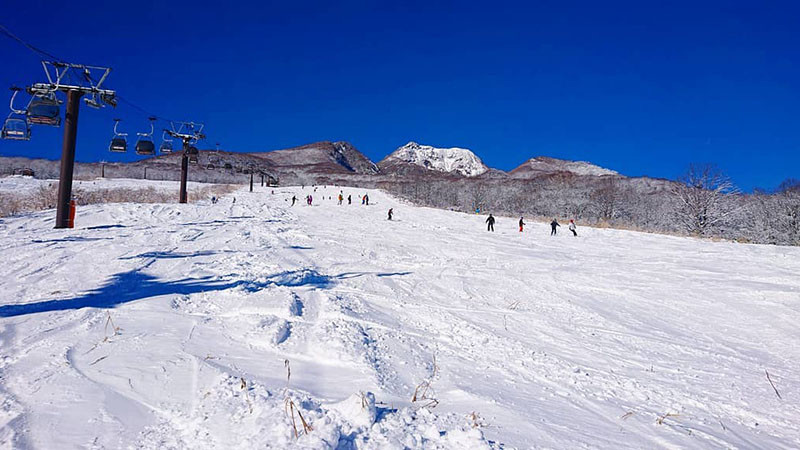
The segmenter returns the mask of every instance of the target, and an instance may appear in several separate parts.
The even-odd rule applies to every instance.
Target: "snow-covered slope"
[[[568,172],[584,176],[588,175],[593,176],[614,175],[618,175],[618,172],[595,165],[588,162],[580,161],[571,161],[541,156],[530,159],[509,173],[514,177],[529,177],[560,172]]]
[[[440,172],[455,173],[470,177],[479,175],[489,170],[476,155],[468,149],[458,148],[439,148],[410,142],[399,148],[385,158],[382,164],[388,165],[399,162],[416,165],[426,169]]]
[[[503,445],[507,448],[797,448],[800,444],[797,324],[800,318],[800,248],[747,245],[580,227],[578,239],[563,233],[551,238],[546,224],[530,223],[523,234],[516,231],[517,218],[499,218],[495,233],[485,232],[485,217],[410,206],[378,192],[343,188],[354,204],[337,206],[338,189],[257,188],[255,193],[240,191],[216,204],[120,204],[80,207],[73,230],[53,230],[53,210],[0,221],[0,252],[3,284],[0,312],[0,448],[436,448],[469,449]],[[314,195],[315,206],[290,206],[291,196]],[[783,399],[779,399],[765,375],[766,370]],[[370,195],[370,206],[362,206],[358,197]],[[385,219],[389,207],[394,208],[394,222]],[[311,428],[306,435],[298,411]]]

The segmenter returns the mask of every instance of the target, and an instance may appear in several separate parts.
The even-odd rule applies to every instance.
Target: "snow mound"
[[[399,148],[387,157],[423,167],[430,170],[452,173],[453,172],[470,177],[485,173],[488,169],[472,151],[462,148],[439,148],[411,142]]]
[[[193,410],[162,410],[162,421],[141,431],[136,448],[169,449],[195,448],[200,449],[231,448],[379,449],[431,448],[450,449],[489,449],[493,447],[478,429],[471,429],[466,422],[453,415],[440,417],[426,410],[415,410],[409,407],[398,410],[376,409],[373,393],[356,394],[341,402],[326,407],[317,399],[305,392],[287,389],[278,392],[269,390],[260,383],[250,383],[241,378],[221,374],[203,388],[203,394]],[[378,412],[381,416],[377,423]]]
[[[370,426],[375,422],[376,416],[375,396],[372,392],[354,394],[341,402],[330,405],[330,408],[337,411],[346,419],[351,423],[357,426]]]

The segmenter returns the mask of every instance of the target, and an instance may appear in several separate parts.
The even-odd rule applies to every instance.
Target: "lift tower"
[[[187,191],[188,167],[190,162],[197,162],[199,151],[193,144],[206,137],[202,132],[203,124],[198,124],[191,122],[178,122],[176,128],[176,123],[171,123],[171,130],[164,130],[169,136],[179,139],[183,142],[181,162],[181,175],[180,186],[179,203],[187,203]]]
[[[98,108],[108,105],[115,107],[117,103],[115,91],[101,88],[112,68],[50,61],[41,61],[48,82],[36,83],[27,88],[28,93],[39,100],[38,104],[32,102],[27,112],[28,123],[51,125],[58,125],[49,114],[39,115],[33,104],[58,116],[58,105],[62,102],[56,98],[56,93],[61,92],[65,93],[67,99],[62,148],[56,221],[55,228],[67,228],[69,219],[69,207],[71,196],[80,99],[85,96],[84,101],[89,107]]]

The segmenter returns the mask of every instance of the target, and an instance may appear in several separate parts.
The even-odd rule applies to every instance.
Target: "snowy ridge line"
[[[246,447],[311,448],[592,448],[707,447],[794,448],[800,443],[799,406],[777,398],[763,375],[765,367],[782,395],[800,387],[791,365],[800,355],[792,344],[798,315],[800,249],[740,245],[582,227],[579,236],[550,236],[545,224],[532,223],[520,234],[512,221],[498,220],[495,234],[485,231],[484,217],[416,207],[374,190],[319,186],[312,206],[289,206],[292,195],[302,198],[313,188],[288,187],[241,190],[214,204],[107,204],[82,208],[74,230],[54,230],[48,211],[0,221],[0,249],[8,278],[0,308],[26,305],[13,315],[0,315],[0,389],[13,403],[0,407],[0,419],[11,417],[0,436],[17,446],[62,447],[219,448],[239,441]],[[336,205],[339,189],[355,198],[368,192],[372,205]],[[411,401],[416,388],[427,381],[433,408]],[[294,424],[286,410],[287,396],[312,429],[305,433],[296,414]],[[385,220],[387,208],[395,209],[395,221]],[[286,360],[290,361],[291,375],[287,390]]]

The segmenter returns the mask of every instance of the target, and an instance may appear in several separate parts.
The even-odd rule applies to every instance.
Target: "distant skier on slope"
[[[294,206],[297,201],[297,199],[295,195],[294,194],[292,198],[292,202],[291,206]]]
[[[573,233],[574,237],[577,237],[576,226],[573,219],[570,219],[568,227],[569,230]]]
[[[554,218],[550,225],[551,225],[551,236],[553,236],[557,234],[557,227],[560,227],[560,225],[555,218]]]
[[[342,205],[343,203],[344,198],[342,193],[340,192],[338,196],[338,205]]]
[[[368,194],[365,194],[364,199],[365,197],[365,203],[368,207],[369,205],[369,198]]]
[[[523,232],[523,229],[525,225],[523,218],[522,216],[519,221],[519,232]]]
[[[487,219],[486,218],[487,227],[487,231],[491,231],[494,232],[494,227],[495,219],[491,213],[490,213]]]
[[[390,208],[388,211],[388,220],[391,221],[393,216],[393,208]]]
[[[352,197],[350,193],[347,198],[348,204],[351,204],[352,202]]]

